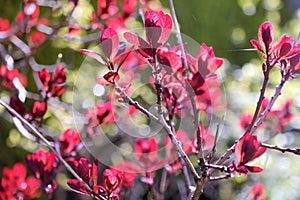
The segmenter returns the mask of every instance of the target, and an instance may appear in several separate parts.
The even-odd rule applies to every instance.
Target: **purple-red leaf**
[[[79,52],[87,55],[95,59],[102,64],[108,66],[108,64],[103,57],[99,54],[93,51],[86,49],[80,49]]]
[[[265,46],[266,47],[266,51],[267,51],[274,38],[274,32],[272,24],[270,22],[266,22],[264,23],[259,27],[258,36],[259,42]]]
[[[114,57],[115,57],[119,50],[119,39],[117,34],[115,30],[111,28],[107,28],[102,31],[101,39],[100,39],[102,46],[103,53],[112,61]]]
[[[81,194],[87,194],[88,196],[88,193],[85,187],[84,186],[79,180],[73,179],[74,180],[69,180],[67,183],[68,187],[73,191]]]

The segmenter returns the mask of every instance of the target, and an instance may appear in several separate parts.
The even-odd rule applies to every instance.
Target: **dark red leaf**
[[[67,183],[68,187],[73,191],[81,194],[85,194],[87,195],[89,194],[83,184],[78,180],[72,179],[74,180],[69,180]]]
[[[259,28],[258,34],[258,38],[260,43],[265,45],[266,49],[267,51],[274,38],[274,32],[272,24],[269,22],[264,22]]]
[[[112,62],[114,58],[117,54],[119,50],[119,39],[117,34],[115,30],[111,28],[107,28],[102,31],[101,39],[100,39],[102,47],[102,50],[103,52],[106,56]]]

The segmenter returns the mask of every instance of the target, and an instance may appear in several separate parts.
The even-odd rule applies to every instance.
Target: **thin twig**
[[[227,173],[227,174],[214,177],[209,177],[209,181],[217,181],[225,179],[231,178],[231,174],[229,173]]]
[[[160,123],[160,121],[158,117],[157,117],[142,106],[138,102],[134,100],[130,97],[116,84],[116,87],[115,88],[117,91],[121,96],[123,101],[128,104],[133,106],[137,109],[139,110],[149,118],[159,123]]]
[[[163,195],[165,192],[167,188],[167,183],[166,185],[168,178],[167,180],[168,172],[166,169],[163,169],[162,175],[161,177],[159,191],[161,196],[163,197]]]
[[[206,163],[203,151],[202,136],[200,128],[199,115],[199,110],[197,109],[195,99],[194,100],[195,95],[187,80],[186,79],[186,84],[187,90],[189,93],[189,95],[192,106],[194,117],[194,122],[195,128],[197,135],[197,146],[199,162],[199,166],[202,172],[202,179],[199,183],[199,180],[195,182],[197,183],[197,184],[193,199],[198,199],[205,184],[207,179],[207,169],[204,169],[203,166]],[[177,38],[179,46],[180,46],[181,55],[183,59],[184,63],[185,75],[188,75],[189,70],[188,69],[188,64],[186,56],[182,39],[178,22],[173,1],[174,0],[169,0],[170,7],[171,13],[173,20]]]
[[[220,121],[217,125],[216,132],[214,140],[214,145],[208,156],[207,161],[209,164],[211,160],[216,151],[216,146],[219,135],[220,127],[221,123]],[[222,124],[224,121],[224,115],[222,118]]]
[[[263,120],[265,119],[267,115],[271,110],[272,107],[277,99],[281,93],[281,91],[283,87],[285,82],[286,82],[285,78],[282,78],[281,82],[276,86],[276,89],[274,95],[272,96],[270,101],[268,105],[261,115],[260,116],[256,122],[253,126],[250,132],[250,134],[254,133],[258,127],[262,124]]]
[[[229,172],[229,168],[224,165],[220,165],[210,164],[205,164],[205,167],[210,168],[216,169],[222,172]]]
[[[130,105],[132,105],[143,113],[149,118],[161,124],[168,134],[172,142],[175,146],[177,150],[184,160],[186,162],[187,166],[191,172],[195,180],[197,180],[200,178],[193,165],[184,151],[180,143],[176,138],[172,130],[172,129],[167,122],[166,122],[162,112],[160,113],[160,117],[158,118],[146,109],[143,107],[137,102],[132,99],[116,84],[115,83],[117,92],[120,94],[124,101]]]
[[[194,191],[191,191],[191,187],[192,185],[190,177],[188,173],[188,171],[186,165],[186,164],[181,156],[180,155],[179,159],[182,166],[182,172],[184,176],[187,190],[188,194],[190,194],[192,192]]]
[[[261,90],[260,89],[260,93],[259,100],[258,98],[257,104],[254,115],[253,116],[252,120],[250,124],[247,128],[246,132],[250,132],[250,134],[259,114],[263,101],[265,97],[265,92],[268,84],[269,78],[269,73],[271,69],[271,67],[267,67],[266,72],[264,72],[264,79]]]
[[[7,104],[1,99],[0,98],[0,103],[10,114],[14,116],[18,119],[24,124],[31,130],[32,130],[35,135],[54,153],[59,160],[74,177],[81,182],[88,192],[95,195],[94,191],[90,187],[88,184],[83,181],[83,180],[72,168],[61,156],[60,154],[46,138],[34,127],[18,113],[11,107]],[[96,194],[97,196],[103,200],[105,200],[106,199],[102,196],[98,194]]]
[[[180,30],[179,25],[176,14],[175,9],[173,2],[173,0],[169,0],[171,14],[173,19],[174,25],[176,31],[176,35],[178,42],[178,43],[180,47],[181,55],[183,59],[184,63],[185,70],[186,76],[188,73],[188,64],[184,48],[183,41],[182,39]]]
[[[300,155],[300,149],[299,147],[295,148],[288,148],[280,147],[276,145],[272,145],[264,143],[262,143],[261,146],[266,148],[269,149],[275,150],[279,151],[283,153],[287,152],[292,153],[296,155]]]
[[[181,144],[176,138],[171,128],[167,123],[164,118],[163,113],[160,113],[160,122],[163,126],[163,127],[167,132],[172,142],[176,147],[177,150],[180,154],[185,162],[193,177],[195,181],[199,180],[200,178],[200,177],[194,167],[192,163],[185,152],[184,151],[181,145]]]

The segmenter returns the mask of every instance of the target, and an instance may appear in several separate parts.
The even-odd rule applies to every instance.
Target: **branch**
[[[199,120],[199,112],[196,106],[196,103],[194,98],[195,96],[192,89],[189,84],[187,80],[186,79],[186,84],[187,90],[189,94],[192,106],[194,117],[194,122],[195,128],[197,135],[197,148],[198,152],[199,164],[200,170],[206,162],[204,157],[203,148],[201,131],[199,125],[200,125]],[[182,39],[178,22],[173,1],[174,0],[169,0],[170,7],[171,13],[173,20],[177,38],[180,48],[182,59],[183,57],[185,71],[185,75],[187,75],[189,71],[188,68],[188,64],[186,56]],[[202,169],[202,179],[199,183],[199,180],[195,182],[197,182],[196,191],[195,191],[193,199],[199,199],[202,190],[206,182],[207,178],[207,171],[206,169]]]
[[[214,141],[214,145],[212,149],[208,155],[207,157],[207,161],[209,164],[211,160],[216,151],[216,146],[219,135],[220,127],[221,123],[220,121],[217,125],[217,127]],[[224,121],[224,115],[222,118],[222,124]]]
[[[281,81],[276,87],[276,89],[267,107],[264,111],[253,126],[250,133],[254,133],[254,132],[257,128],[263,121],[267,115],[270,111],[273,105],[277,99],[280,94],[285,82],[287,81],[289,76],[287,75],[283,77],[282,77]],[[236,144],[244,135],[244,133],[221,157],[217,160],[215,164],[218,165],[220,165],[228,159],[229,159],[232,154],[234,153]],[[213,173],[214,169],[210,169],[208,173],[208,175],[211,175]]]
[[[204,166],[208,168],[211,168],[216,169],[222,172],[228,172],[229,173],[230,172],[229,168],[224,165],[220,165],[210,164],[205,164]]]
[[[60,154],[46,138],[33,126],[18,113],[11,107],[7,104],[1,99],[0,98],[0,103],[10,114],[14,116],[18,119],[24,124],[31,130],[32,130],[35,135],[54,153],[59,160],[74,177],[82,183],[89,193],[96,195],[100,198],[103,200],[105,200],[106,199],[102,196],[98,194],[95,194],[95,193],[91,187],[86,183],[83,180],[72,168],[61,156]]]
[[[267,115],[271,110],[272,107],[277,99],[281,93],[282,87],[283,89],[284,84],[286,81],[285,77],[284,79],[283,77],[281,81],[276,87],[276,89],[274,95],[272,96],[270,101],[267,107],[260,116],[250,131],[250,134],[254,133],[258,127],[262,124],[263,120],[265,119]]]
[[[225,179],[231,178],[231,174],[229,173],[227,173],[227,174],[214,177],[210,177],[209,180],[210,181],[217,181]]]
[[[247,132],[254,133],[252,132],[251,132],[255,123],[256,120],[259,114],[259,112],[261,108],[262,103],[265,97],[264,96],[268,83],[269,79],[269,73],[271,69],[271,67],[269,67],[269,64],[266,70],[266,72],[264,72],[264,79],[262,87],[260,91],[260,95],[258,100],[257,103],[256,109],[251,122],[250,124],[247,128],[246,132]],[[265,66],[265,64],[262,65]]]
[[[275,150],[279,151],[283,153],[287,152],[292,153],[296,155],[300,155],[300,149],[299,147],[295,148],[288,148],[280,147],[276,145],[272,145],[264,143],[262,143],[261,146],[266,148],[269,149]]]
[[[160,113],[160,122],[163,126],[163,127],[166,131],[168,134],[172,142],[175,146],[177,150],[182,157],[182,158],[185,162],[187,166],[192,174],[193,177],[196,182],[200,179],[200,177],[194,167],[187,155],[184,151],[181,145],[181,144],[176,138],[171,128],[167,123],[164,118],[163,113]]]
[[[180,47],[181,55],[183,59],[184,63],[185,70],[186,76],[188,73],[188,64],[184,48],[183,41],[182,39],[180,30],[176,14],[175,9],[173,2],[173,0],[169,0],[171,14],[173,19],[174,25],[176,32],[176,38],[177,36],[178,43]]]
[[[160,123],[160,122],[159,118],[154,115],[142,106],[138,102],[134,100],[130,97],[116,84],[115,83],[116,87],[115,87],[117,91],[121,96],[123,101],[129,104],[130,105],[134,106],[135,108],[139,110],[149,118],[159,123]]]

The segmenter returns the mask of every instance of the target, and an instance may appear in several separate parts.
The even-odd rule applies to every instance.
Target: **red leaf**
[[[80,157],[79,160],[74,162],[75,170],[78,174],[83,180],[85,182],[88,184],[89,184],[90,179],[92,172],[92,166],[87,158],[83,157]]]
[[[247,169],[249,171],[253,173],[258,173],[262,171],[263,171],[263,169],[257,166],[249,166],[245,165],[245,166]]]
[[[134,45],[143,49],[146,48],[151,48],[151,47],[148,42],[147,42],[143,39],[135,34],[134,34],[130,32],[125,32],[124,35],[123,35],[126,40],[133,45]]]
[[[40,102],[36,101],[36,103],[35,101],[31,112],[31,116],[34,118],[42,118],[45,114],[47,110],[47,104],[44,102]]]
[[[93,171],[92,170],[93,180],[93,185],[98,185],[98,161],[95,157],[94,160],[92,169]]]
[[[258,37],[260,44],[264,44],[266,48],[267,51],[274,38],[274,32],[272,24],[269,22],[265,22],[259,27],[258,36]]]
[[[61,152],[63,154],[67,154],[65,155],[72,153],[70,152],[75,152],[77,146],[80,142],[80,136],[78,131],[74,131],[71,129],[66,129],[62,135],[61,135],[59,139]]]
[[[119,185],[121,181],[121,179],[119,175],[116,170],[110,169],[105,169],[103,173],[103,182],[102,180],[104,188],[110,193],[118,188]]]
[[[257,50],[264,54],[264,50],[262,48],[260,44],[257,40],[250,40],[250,44]]]
[[[45,40],[45,34],[41,32],[38,31],[30,33],[29,38],[29,45],[32,46],[38,46],[44,42]]]
[[[69,180],[67,183],[68,186],[71,190],[80,194],[84,194],[89,195],[89,194],[86,190],[86,189],[80,181],[73,179],[74,180]]]
[[[264,153],[266,149],[265,147],[261,147],[260,144],[261,144],[258,140],[256,135],[251,135],[250,133],[246,133],[238,142],[236,145],[235,150],[236,155],[239,161],[238,166],[242,166],[258,157]]]
[[[66,73],[64,69],[61,64],[58,64],[57,66],[53,77],[53,81],[57,84],[63,84],[66,80]]]
[[[9,20],[1,18],[0,19],[0,32],[9,31],[11,29],[10,25]]]
[[[124,34],[124,38],[130,43],[138,47],[138,49],[136,50],[139,54],[140,55],[145,59],[151,63],[155,62],[154,61],[153,59],[155,54],[155,49],[147,42],[145,40],[134,34],[129,32],[125,32]]]
[[[117,72],[111,71],[107,73],[103,76],[103,78],[112,84],[113,84],[119,80],[120,78]]]
[[[117,13],[118,11],[118,7],[116,5],[116,0],[98,0],[98,8],[97,6],[98,15],[101,19],[105,19]]]
[[[281,58],[288,55],[291,51],[294,45],[294,41],[293,37],[289,36],[283,35],[275,42],[272,48],[271,53],[275,52],[275,54],[279,57],[277,58]]]
[[[80,49],[79,52],[87,55],[95,59],[99,62],[104,65],[109,66],[109,65],[101,55],[93,51],[85,49]]]
[[[102,46],[103,53],[108,57],[111,62],[112,62],[117,53],[118,53],[119,49],[119,39],[117,34],[115,30],[111,28],[107,28],[102,31],[101,39],[100,39]]]
[[[158,13],[157,13],[153,11],[149,12],[145,12],[145,22],[146,36],[147,40],[152,46],[152,47],[156,48],[165,43],[169,37],[172,27],[172,21],[170,16],[162,11]]]
[[[183,62],[181,56],[175,53],[176,52],[170,52],[172,51],[165,52],[161,50],[158,50],[158,58],[160,63],[163,64],[166,69],[169,73],[172,73],[172,70],[174,73],[179,72],[177,73],[182,73],[184,70],[183,66]]]

